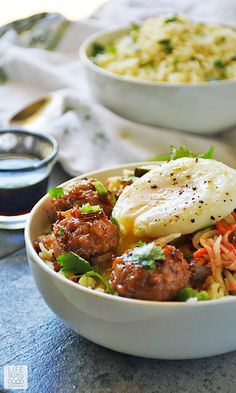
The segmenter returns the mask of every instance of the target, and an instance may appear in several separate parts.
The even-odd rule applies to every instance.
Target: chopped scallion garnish
[[[54,199],[56,199],[64,195],[64,189],[60,187],[55,187],[57,188],[52,188],[48,189],[48,194]]]
[[[95,181],[91,183],[95,188],[99,195],[99,196],[103,198],[107,196],[108,192],[108,190],[104,185],[102,182],[98,181]]]
[[[99,205],[96,205],[92,206],[88,203],[84,205],[80,208],[80,211],[84,214],[96,213],[100,211],[101,209]]]

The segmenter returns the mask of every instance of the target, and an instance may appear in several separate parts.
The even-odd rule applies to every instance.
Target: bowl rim
[[[123,297],[105,293],[90,289],[72,281],[64,277],[56,272],[45,263],[39,256],[35,250],[31,238],[31,225],[35,215],[42,209],[46,201],[51,197],[47,194],[41,198],[33,208],[27,221],[25,229],[25,239],[26,249],[36,263],[41,268],[52,277],[71,287],[76,289],[78,291],[97,298],[101,297],[105,300],[129,304],[139,307],[143,306],[163,308],[174,308],[178,307],[181,308],[186,307],[190,308],[191,306],[198,307],[206,307],[219,304],[235,302],[236,300],[236,296],[231,296],[229,295],[218,299],[202,301],[198,301],[193,303],[172,301],[164,302],[159,301],[143,300]],[[114,166],[90,172],[74,177],[59,185],[61,187],[65,186],[77,180],[87,177],[93,177],[109,171],[120,169],[130,169],[138,165],[148,165],[149,161],[144,161],[142,162],[131,163]],[[158,162],[153,162],[154,165]]]
[[[87,51],[90,46],[98,40],[114,34],[124,34],[130,31],[130,27],[123,27],[114,29],[104,30],[94,33],[85,39],[82,43],[79,49],[79,56],[85,66],[86,66],[97,73],[109,78],[117,80],[117,81],[130,83],[136,85],[141,85],[166,88],[194,88],[192,87],[203,89],[210,87],[214,88],[231,84],[236,84],[236,79],[230,79],[211,81],[205,81],[198,83],[185,83],[163,82],[157,82],[149,80],[145,80],[137,78],[133,78],[125,75],[121,76],[117,74],[107,70],[95,64],[88,55]],[[222,24],[225,26],[233,28],[236,28],[233,24]],[[205,20],[204,23],[208,23]]]

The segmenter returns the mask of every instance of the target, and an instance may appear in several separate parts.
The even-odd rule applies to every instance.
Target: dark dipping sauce
[[[46,169],[41,169],[40,175],[35,173],[38,171],[31,170],[27,171],[26,168],[41,160],[31,155],[5,154],[0,155],[0,216],[14,216],[28,213],[40,198],[46,193],[48,184],[48,174]],[[2,169],[7,169],[7,172],[1,172]]]

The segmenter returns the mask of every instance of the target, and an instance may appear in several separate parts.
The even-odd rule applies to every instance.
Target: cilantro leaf
[[[144,267],[148,269],[154,269],[156,266],[155,261],[165,260],[165,258],[163,250],[160,246],[156,246],[154,242],[152,242],[147,244],[145,243],[141,244],[140,246],[136,246],[130,256],[128,256],[128,260],[133,262],[137,261]]]
[[[95,42],[93,46],[93,56],[96,56],[97,55],[105,52],[105,48],[104,45],[100,44],[102,43]]]
[[[64,189],[60,187],[55,187],[57,188],[52,188],[48,189],[48,193],[53,199],[57,199],[62,196],[64,195]]]
[[[216,61],[215,59],[214,66],[214,67],[218,69],[219,70],[224,70],[226,66],[222,59],[217,59]]]
[[[172,53],[173,49],[173,47],[171,43],[171,40],[169,39],[162,39],[158,41],[159,45],[160,43],[162,47],[165,52],[169,54]]]
[[[141,240],[140,240],[136,243],[136,247],[142,247],[144,245],[146,245],[144,244],[146,243]]]
[[[86,273],[92,269],[88,261],[87,261],[78,255],[73,252],[67,252],[69,253],[64,253],[60,255],[57,257],[57,261],[61,267],[64,274],[73,273],[81,275]]]
[[[156,268],[156,264],[154,260],[142,260],[141,262],[142,266],[146,268],[147,269],[154,269]]]
[[[211,146],[209,150],[204,154],[201,154],[197,156],[200,158],[209,159],[213,159],[214,152],[215,150],[214,146]]]
[[[136,22],[131,22],[130,24],[130,28],[135,31],[138,31],[140,27]]]
[[[202,154],[198,154],[193,152],[185,146],[181,146],[177,147],[171,144],[170,149],[171,150],[170,154],[164,154],[153,157],[148,161],[167,161],[174,160],[185,157],[194,158],[214,159],[213,158],[214,153],[215,149],[212,145],[207,152]]]
[[[61,236],[63,235],[64,231],[64,227],[60,226],[58,230],[58,235]]]
[[[175,16],[165,19],[165,23],[164,21],[165,24],[176,22],[179,22],[179,18],[175,15]]]
[[[109,282],[105,277],[98,272],[93,270],[86,272],[85,275],[85,276],[94,277],[99,279],[104,285],[106,289],[106,293],[107,292],[111,294],[115,293],[114,292],[114,291]]]
[[[115,202],[117,202],[114,194],[111,194],[111,198],[114,205],[117,203]]]
[[[113,289],[110,284],[108,280],[101,274],[97,271],[96,272],[96,267],[92,268],[88,261],[73,252],[67,252],[69,253],[64,253],[60,255],[57,257],[57,261],[61,267],[61,269],[62,273],[66,275],[69,274],[74,274],[74,277],[79,277],[84,275],[90,277],[94,277],[98,279],[103,283],[105,287],[107,292],[111,294],[114,293]]]
[[[95,188],[99,195],[99,196],[103,198],[107,196],[108,192],[108,190],[104,185],[102,182],[98,181],[95,181],[91,183]]]
[[[115,219],[112,215],[110,219],[113,224],[118,226],[118,223],[116,219]]]
[[[176,147],[172,145],[171,144],[170,149],[171,147],[170,160],[173,160],[184,157],[188,157],[192,158],[195,157],[195,154],[189,149],[184,146],[182,146]]]
[[[187,251],[183,253],[184,258],[189,262],[190,262],[193,256],[191,252]]]
[[[214,150],[215,150],[213,146],[211,146],[209,150],[206,153],[200,154],[193,153],[191,150],[184,146],[182,146],[176,147],[172,145],[171,144],[170,149],[171,147],[170,160],[175,160],[179,158],[185,157],[196,158],[212,159],[213,157]]]
[[[96,205],[92,206],[88,203],[86,204],[84,204],[80,209],[80,211],[84,214],[96,213],[100,211],[101,209],[99,205]]]

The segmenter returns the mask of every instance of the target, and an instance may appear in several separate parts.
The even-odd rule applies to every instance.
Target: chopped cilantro
[[[107,188],[104,186],[102,182],[98,181],[95,181],[91,183],[95,188],[99,195],[99,196],[103,198],[107,196],[108,192]]]
[[[64,274],[73,273],[81,275],[86,273],[92,269],[88,261],[87,261],[78,255],[73,252],[67,252],[69,253],[64,253],[60,255],[57,257],[57,261],[61,267]]]
[[[106,293],[107,292],[111,294],[115,293],[114,292],[114,291],[109,282],[105,277],[96,271],[92,270],[85,273],[85,276],[94,277],[99,279],[104,285],[106,289]]]
[[[187,251],[188,252],[184,252],[183,255],[184,257],[188,262],[191,261],[191,260],[193,256],[191,252]]]
[[[100,211],[101,209],[99,205],[96,205],[92,206],[88,203],[84,205],[80,208],[80,211],[84,214],[96,213]]]
[[[175,160],[179,158],[187,157],[192,158],[196,158],[213,159],[213,155],[215,150],[214,146],[211,146],[207,152],[202,154],[193,153],[192,151],[185,146],[182,146],[176,147],[173,145],[171,145],[170,148],[171,151],[170,154],[164,154],[152,157],[149,161],[166,161]]]
[[[111,194],[111,198],[114,205],[116,204],[116,199],[114,194]]]
[[[146,244],[145,242],[143,245],[137,246],[134,249],[131,254],[127,257],[129,262],[130,261],[134,261],[133,262],[137,261],[144,267],[148,269],[154,269],[156,266],[155,261],[158,261],[166,259],[165,258],[162,248],[160,246],[156,246],[154,242],[153,242]]]
[[[144,245],[146,245],[144,244],[146,243],[141,240],[140,240],[136,243],[136,247],[142,247]]]
[[[141,265],[147,269],[155,269],[156,267],[156,265],[155,260],[143,260],[139,263],[143,264]]]
[[[165,52],[169,54],[172,53],[173,49],[173,47],[171,43],[171,40],[169,39],[162,39],[158,41],[159,45],[160,43],[162,47]]]
[[[59,236],[63,235],[64,231],[64,227],[60,226],[58,230],[58,232]]]
[[[226,65],[225,64],[222,59],[217,59],[216,61],[215,59],[214,66],[215,68],[219,70],[224,70]]]
[[[96,56],[97,55],[105,52],[105,48],[104,45],[100,44],[102,43],[95,42],[93,46],[93,56]]]
[[[178,17],[175,15],[175,16],[165,19],[165,24],[167,24],[175,22],[179,22],[180,21]]]
[[[111,215],[111,219],[110,219],[113,224],[118,226],[117,220],[113,217]]]
[[[198,157],[200,158],[209,159],[213,159],[214,152],[215,150],[214,146],[211,146],[207,152],[202,154],[199,154]]]
[[[111,54],[116,54],[117,49],[116,48],[114,45],[109,45],[111,46],[107,47],[107,52]]]
[[[200,154],[193,153],[192,151],[184,146],[176,147],[172,145],[171,146],[170,160],[173,160],[184,157],[196,158],[200,158],[211,159],[213,158],[214,149],[215,150],[213,146],[211,146],[209,150],[206,153]]]
[[[224,43],[225,43],[226,39],[226,37],[224,36],[220,36],[215,39],[215,44],[220,45]]]
[[[55,187],[57,188],[52,188],[48,189],[48,194],[54,199],[60,198],[59,197],[64,195],[64,189],[60,187]]]
[[[130,28],[134,31],[138,31],[140,27],[136,22],[131,22],[130,24]]]
[[[70,274],[74,274],[74,277],[79,277],[83,275],[90,277],[94,277],[99,279],[103,283],[105,287],[107,292],[112,294],[113,293],[113,289],[110,284],[108,280],[106,278],[93,268],[91,266],[88,261],[73,252],[67,252],[69,253],[64,253],[62,254],[57,257],[57,261],[61,267],[61,270],[64,275]]]

